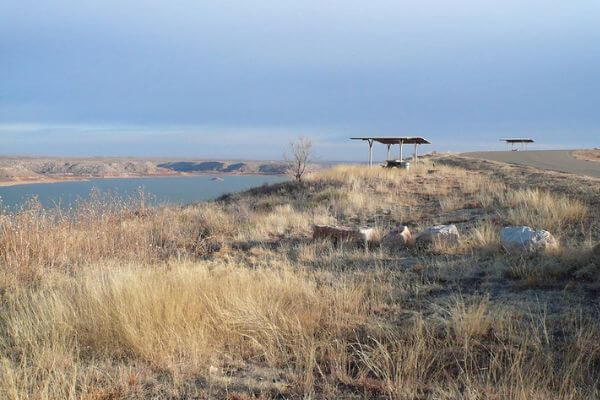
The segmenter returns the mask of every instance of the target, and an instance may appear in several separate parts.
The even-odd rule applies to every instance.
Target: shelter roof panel
[[[508,143],[534,143],[534,140],[530,138],[504,138],[499,140],[504,141]]]
[[[401,143],[406,144],[431,144],[428,140],[422,137],[353,137],[349,139],[356,140],[372,140],[384,144],[397,144]]]

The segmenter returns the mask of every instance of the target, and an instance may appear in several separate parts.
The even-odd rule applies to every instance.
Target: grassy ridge
[[[592,149],[588,150],[583,150],[575,151],[572,153],[575,158],[591,161],[596,161],[596,162],[600,161],[600,149]]]
[[[426,163],[408,172],[342,165],[310,176],[304,184],[288,182],[225,197],[216,202],[185,207],[146,208],[143,203],[111,204],[91,203],[69,216],[32,206],[16,215],[2,215],[0,235],[2,301],[0,307],[0,394],[6,398],[75,398],[104,399],[160,397],[165,398],[327,398],[470,399],[493,398],[530,399],[586,399],[600,396],[600,326],[595,302],[599,266],[590,249],[597,240],[599,214],[584,199],[527,188],[515,190],[478,172]],[[309,240],[313,223],[368,225],[383,233],[402,222],[416,231],[430,224],[456,223],[464,239],[458,246],[422,249],[372,248],[368,250]],[[501,251],[496,234],[504,224],[524,224],[552,230],[562,243],[557,252],[525,257],[510,256]]]

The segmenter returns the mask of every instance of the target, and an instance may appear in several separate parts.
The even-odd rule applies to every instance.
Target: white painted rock
[[[509,252],[535,252],[558,247],[558,242],[550,232],[543,230],[533,230],[532,228],[525,226],[511,226],[503,228],[500,232],[500,241],[505,250]]]
[[[412,236],[410,231],[407,226],[401,225],[386,234],[382,240],[382,244],[386,246],[410,246]]]
[[[365,245],[372,241],[374,234],[374,229],[370,228],[355,228],[326,225],[313,225],[313,240],[326,239],[334,240],[334,242],[347,241],[357,242]]]
[[[451,245],[455,245],[459,243],[460,237],[458,230],[456,226],[452,224],[453,225],[440,225],[428,227],[417,235],[415,241],[418,243],[424,243],[426,244],[436,242],[442,244]]]

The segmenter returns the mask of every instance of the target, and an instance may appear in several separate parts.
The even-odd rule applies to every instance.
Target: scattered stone
[[[558,242],[551,233],[545,230],[535,230],[526,226],[512,226],[508,227],[504,227],[500,232],[500,241],[504,249],[510,253],[513,252],[535,252],[558,247]]]
[[[360,242],[365,244],[365,245],[373,241],[374,234],[375,232],[373,228],[359,228],[358,230],[358,234],[359,240]]]
[[[386,246],[398,246],[405,247],[410,246],[412,240],[412,236],[408,226],[400,225],[385,235],[382,240],[382,244]]]
[[[326,225],[313,225],[313,240],[326,239],[330,239],[337,243],[344,241],[356,242],[362,245],[366,245],[373,240],[374,234],[374,230],[371,228],[355,228]]]
[[[442,225],[432,226],[427,228],[423,231],[418,234],[415,239],[415,243],[420,244],[426,244],[437,243],[447,245],[457,245],[460,239],[460,236],[457,227],[452,224],[450,225]]]

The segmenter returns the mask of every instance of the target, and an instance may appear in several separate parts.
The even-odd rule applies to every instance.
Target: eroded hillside
[[[280,161],[199,161],[195,160],[181,161],[172,161],[152,159],[108,158],[15,158],[5,157],[0,159],[0,184],[15,184],[33,182],[48,182],[75,179],[114,177],[167,176],[172,175],[205,173],[282,175],[286,173],[287,164]],[[320,169],[320,165],[314,164],[311,169]]]

